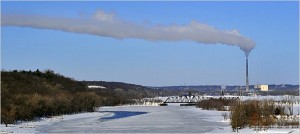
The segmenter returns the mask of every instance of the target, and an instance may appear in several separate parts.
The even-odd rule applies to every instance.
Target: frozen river
[[[231,128],[228,121],[220,121],[224,118],[220,115],[225,111],[212,111],[202,110],[193,106],[164,106],[166,107],[158,106],[118,106],[116,107],[101,107],[98,112],[82,113],[69,115],[57,116],[50,118],[45,118],[35,121],[25,122],[13,125],[11,124],[7,127],[3,124],[1,124],[1,133],[34,133],[38,134],[43,133],[181,133],[216,133],[229,134],[234,133]],[[270,130],[257,132],[260,133],[299,133],[299,129],[286,128],[280,129],[274,128]],[[244,128],[238,132],[245,134],[249,134],[256,133],[255,130],[248,128]],[[293,108],[299,108],[299,105]]]
[[[163,107],[157,106],[121,106],[119,107],[108,107],[100,108],[101,116],[97,117],[76,118],[69,120],[63,120],[59,122],[52,123],[51,125],[41,125],[36,128],[36,132],[49,133],[203,133],[218,129],[222,129],[223,127],[228,126],[228,124],[209,120],[222,119],[221,114],[219,113],[209,113],[208,111],[204,112],[201,110],[194,107],[167,106]]]

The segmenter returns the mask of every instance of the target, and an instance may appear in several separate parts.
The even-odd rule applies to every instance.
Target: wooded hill
[[[50,70],[42,71],[37,70],[35,71],[19,71],[16,70],[12,71],[1,71],[1,123],[13,123],[17,120],[31,120],[37,117],[49,116],[63,114],[75,113],[89,111],[93,111],[95,107],[110,105],[110,106],[115,105],[130,103],[132,99],[139,99],[145,97],[151,97],[155,96],[155,92],[152,90],[142,86],[130,84],[113,82],[79,81],[57,74]],[[106,87],[105,89],[89,89],[87,85],[100,85]]]
[[[109,98],[104,103],[103,101],[104,105],[112,105],[123,104],[127,104],[132,102],[132,99],[140,99],[148,97],[154,97],[158,95],[159,93],[159,91],[148,88],[144,86],[137,85],[124,83],[120,82],[115,82],[95,81],[83,81],[81,82],[87,86],[91,85],[105,87],[103,88],[91,88],[87,91],[91,91],[103,96],[114,96],[113,99],[114,99],[112,103],[111,100],[108,100]]]

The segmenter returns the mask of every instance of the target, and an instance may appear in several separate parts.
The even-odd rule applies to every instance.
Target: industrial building
[[[261,91],[268,91],[268,85],[255,85],[255,89],[257,89]]]

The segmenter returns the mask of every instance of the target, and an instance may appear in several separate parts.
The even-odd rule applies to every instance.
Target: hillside
[[[79,81],[54,73],[54,71],[48,70],[42,72],[38,70],[34,71],[19,71],[16,70],[12,71],[1,71],[1,123],[12,123],[17,120],[31,120],[36,117],[49,116],[62,114],[75,113],[89,111],[93,111],[95,107],[110,105],[117,105],[130,103],[132,99],[138,99],[144,97],[150,97],[154,96],[150,89],[142,86],[124,83],[108,82],[95,82]],[[90,84],[99,84],[108,88],[105,89],[90,89],[86,86]]]
[[[110,105],[127,104],[132,102],[132,99],[140,99],[149,97],[153,97],[157,96],[158,92],[158,91],[150,89],[150,88],[139,85],[130,84],[119,82],[114,82],[96,81],[80,81],[87,87],[92,85],[95,86],[100,86],[104,88],[92,88],[88,89],[88,91],[92,91],[104,97],[102,98],[106,98],[104,104],[105,105]],[[112,96],[113,98],[113,100],[111,100],[112,98],[107,98],[107,96]]]

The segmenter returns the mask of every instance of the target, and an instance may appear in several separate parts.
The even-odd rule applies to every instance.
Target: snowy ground
[[[233,133],[228,121],[222,121],[223,117],[221,115],[223,111],[213,111],[201,110],[192,106],[181,107],[177,105],[172,105],[170,106],[129,106],[107,107],[103,107],[99,109],[99,112],[60,116],[49,119],[44,119],[34,122],[27,122],[16,125],[10,125],[10,127],[5,127],[5,125],[1,124],[1,132],[26,133]],[[105,117],[120,117],[115,115],[119,111],[129,111],[133,113],[138,112],[146,112],[145,114],[141,114],[134,116],[128,116],[124,118],[108,119],[101,119]],[[299,130],[295,129],[270,129],[272,130],[258,132],[261,133],[299,133]],[[248,128],[240,130],[241,133],[257,133],[253,130]]]
[[[293,114],[295,115],[300,114],[300,104],[294,104],[293,107]]]

